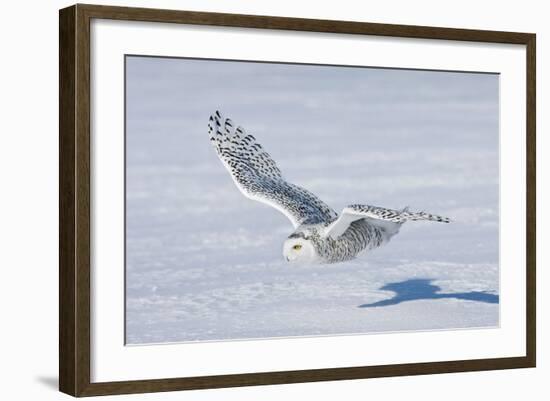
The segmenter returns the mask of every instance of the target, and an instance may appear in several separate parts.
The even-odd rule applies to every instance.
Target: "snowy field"
[[[126,208],[126,339],[129,344],[365,333],[391,331],[493,327],[499,324],[498,207],[498,79],[497,75],[210,61],[127,57]],[[207,119],[217,108],[253,134],[274,158],[288,180],[309,189],[338,212],[348,204],[359,203],[432,212],[453,218],[453,223],[408,222],[388,245],[349,262],[334,265],[300,266],[287,264],[282,257],[282,243],[292,231],[291,223],[275,209],[242,197],[208,141]]]

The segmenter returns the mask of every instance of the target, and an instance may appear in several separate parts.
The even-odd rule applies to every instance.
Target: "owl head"
[[[284,243],[283,248],[283,255],[286,261],[294,263],[302,263],[306,264],[310,263],[314,263],[319,260],[319,256],[311,240],[302,232],[297,232],[290,235]]]

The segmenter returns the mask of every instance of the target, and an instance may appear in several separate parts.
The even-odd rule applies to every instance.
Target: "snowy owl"
[[[309,191],[286,181],[275,162],[252,135],[246,133],[242,127],[236,127],[229,118],[224,118],[218,110],[209,119],[208,127],[210,140],[219,158],[230,174],[238,189],[248,198],[265,203],[283,213],[292,223],[294,230],[285,241],[283,247],[283,256],[289,262],[318,263],[334,263],[353,259],[361,252],[376,248],[388,242],[399,230],[405,221],[426,220],[449,223],[448,218],[422,212],[412,212],[407,209],[395,210],[368,205],[355,204],[345,207],[340,215]]]

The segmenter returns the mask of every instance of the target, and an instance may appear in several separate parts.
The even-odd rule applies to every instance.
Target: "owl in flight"
[[[425,220],[448,223],[448,218],[422,212],[412,212],[407,209],[395,210],[368,205],[355,204],[345,207],[340,215],[309,191],[285,180],[275,162],[252,135],[246,133],[242,127],[235,127],[233,122],[216,111],[209,119],[208,128],[210,140],[219,158],[230,174],[237,187],[246,197],[269,205],[281,212],[291,221],[294,230],[285,241],[283,247],[284,258],[290,262],[317,263],[335,263],[353,259],[361,252],[376,248],[388,242],[399,230],[402,224],[408,221]]]

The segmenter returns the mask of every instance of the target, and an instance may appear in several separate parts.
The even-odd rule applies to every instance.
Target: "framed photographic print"
[[[85,396],[531,367],[535,367],[535,34],[86,5],[76,5],[60,11],[60,391],[76,396]]]

